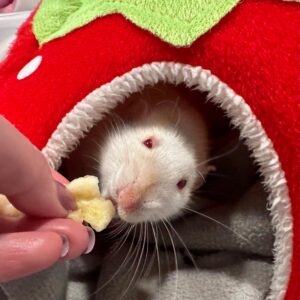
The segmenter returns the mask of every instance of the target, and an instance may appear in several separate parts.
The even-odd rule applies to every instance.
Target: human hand
[[[60,259],[70,259],[92,250],[95,242],[95,237],[92,230],[71,220],[64,218],[68,211],[77,208],[72,196],[64,187],[65,179],[54,172],[54,177],[62,183],[53,180],[50,169],[43,155],[19,132],[4,118],[0,116],[0,194],[4,194],[16,208],[24,213],[26,217],[19,219],[4,217],[0,217],[0,282],[4,282],[19,278],[42,270],[49,267]]]
[[[0,13],[10,13],[14,12],[31,11],[38,5],[39,1],[40,0],[0,0]]]
[[[3,8],[8,5],[12,3],[14,1],[12,0],[0,0],[0,8]]]
[[[9,12],[13,10],[13,5],[12,5],[14,1],[12,0],[0,0],[0,13],[3,12]]]

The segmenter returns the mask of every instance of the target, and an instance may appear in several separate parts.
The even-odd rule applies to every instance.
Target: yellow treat
[[[97,177],[93,176],[85,176],[72,180],[67,186],[68,190],[73,194],[76,199],[77,202],[81,199],[86,199],[101,198],[101,196],[98,185],[99,181]]]
[[[69,189],[74,196],[78,207],[76,211],[69,213],[68,218],[72,219],[78,222],[82,222],[85,221],[90,224],[95,231],[99,232],[105,229],[114,217],[116,212],[112,202],[101,197],[98,185],[99,182],[97,177],[93,176],[86,176],[74,180],[67,185],[68,191]],[[14,207],[8,200],[4,195],[0,195],[0,215],[12,217],[21,217],[23,214]]]
[[[14,207],[8,200],[6,196],[2,195],[0,195],[0,216],[3,215],[1,216],[16,217],[20,217],[24,215]]]
[[[98,185],[99,182],[97,177],[93,176],[86,176],[74,180],[67,185],[67,187],[75,197],[78,208],[77,210],[70,213],[67,217],[76,221],[81,222],[85,221],[90,224],[95,231],[99,232],[105,229],[114,217],[116,212],[112,202],[101,197]]]

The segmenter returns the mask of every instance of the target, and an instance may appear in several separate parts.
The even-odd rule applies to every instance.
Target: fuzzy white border
[[[166,82],[174,84],[184,83],[188,87],[194,88],[209,93],[209,100],[224,110],[234,126],[240,130],[241,136],[251,151],[255,161],[258,165],[264,180],[264,185],[269,194],[268,205],[272,219],[272,225],[275,232],[275,239],[274,252],[275,256],[274,269],[268,300],[280,300],[284,298],[288,283],[291,269],[292,247],[292,222],[290,202],[286,180],[277,155],[270,140],[267,136],[260,122],[254,115],[244,99],[208,71],[201,68],[170,62],[154,62],[134,69],[93,91],[75,106],[72,111],[67,114],[49,140],[43,152],[52,167],[56,168],[60,165],[62,158],[66,157],[76,146],[81,138],[99,121],[112,109],[120,103],[124,101],[126,97],[132,93],[142,90],[145,85],[153,85],[159,82]]]

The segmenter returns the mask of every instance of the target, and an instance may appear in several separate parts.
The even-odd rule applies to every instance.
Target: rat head
[[[196,185],[199,183],[199,177],[197,165],[196,153],[184,140],[176,130],[170,128],[146,126],[126,126],[118,132],[114,133],[107,137],[100,154],[100,168],[101,188],[104,197],[111,199],[115,202],[120,218],[127,222],[134,223],[149,221],[157,221],[163,218],[168,218],[179,214],[182,208],[186,206]]]

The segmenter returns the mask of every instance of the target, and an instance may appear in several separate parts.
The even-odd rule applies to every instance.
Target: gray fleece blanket
[[[194,212],[179,218],[168,225],[145,229],[141,228],[133,229],[123,240],[117,237],[113,238],[119,245],[117,253],[109,246],[112,241],[104,232],[98,239],[99,244],[93,253],[68,263],[60,263],[48,270],[27,278],[1,285],[0,292],[0,300],[57,300],[61,299],[76,300],[88,299],[101,300],[115,300],[119,299],[130,300],[182,299],[223,300],[262,300],[267,295],[272,275],[272,258],[273,236],[266,205],[266,194],[258,181],[253,182],[248,178],[229,192],[228,188],[229,184],[217,184],[218,192],[224,188],[227,195],[225,201],[216,201],[217,195],[205,196],[211,199],[211,205],[201,211],[218,222],[213,221]],[[235,164],[239,164],[238,156],[235,152],[234,157]],[[235,169],[235,165],[229,161],[230,170]],[[140,232],[148,234],[145,238],[140,237]],[[248,169],[244,164],[243,173]]]

